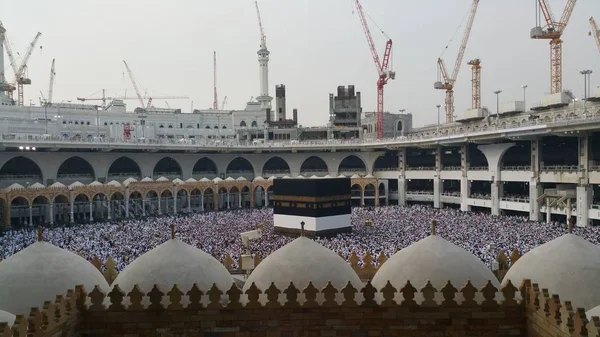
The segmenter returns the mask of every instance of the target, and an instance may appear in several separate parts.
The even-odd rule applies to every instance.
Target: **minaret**
[[[259,69],[260,91],[260,95],[255,99],[261,103],[261,108],[266,114],[267,108],[270,112],[271,106],[271,102],[273,98],[269,94],[268,71],[269,55],[270,53],[267,48],[266,43],[266,39],[262,38],[260,48],[258,52]]]

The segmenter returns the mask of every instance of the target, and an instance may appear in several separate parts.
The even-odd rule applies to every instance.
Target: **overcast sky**
[[[122,63],[126,59],[142,90],[155,95],[189,96],[191,100],[170,100],[169,105],[189,112],[192,100],[195,108],[210,108],[213,100],[213,50],[217,51],[219,101],[228,96],[227,109],[243,109],[246,101],[259,93],[257,50],[259,46],[259,31],[253,0],[95,0],[2,0],[0,4],[0,16],[14,51],[23,54],[38,30],[43,34],[29,64],[29,76],[34,83],[26,88],[25,101],[39,103],[40,89],[47,96],[51,60],[56,57],[56,78],[53,101],[74,100],[78,97],[98,97],[104,87],[112,95],[134,94],[133,88]],[[286,84],[289,119],[293,108],[298,108],[300,123],[304,125],[323,125],[328,120],[328,93],[335,92],[337,85],[354,84],[361,93],[363,111],[374,111],[376,103],[376,70],[352,0],[259,0],[259,6],[270,52],[270,93],[274,97],[274,85],[280,83]],[[372,19],[393,39],[393,67],[398,75],[385,87],[385,110],[395,112],[402,108],[413,113],[415,126],[437,122],[437,104],[443,104],[444,92],[432,89],[437,77],[436,59],[448,45],[443,55],[449,72],[454,64],[472,0],[361,0]],[[521,100],[523,95],[521,85],[526,84],[528,106],[550,90],[549,49],[547,40],[530,40],[529,33],[535,22],[535,0],[481,0],[455,88],[455,109],[459,117],[471,104],[471,74],[467,61],[475,57],[482,60],[482,104],[495,110],[494,90],[502,90],[500,101]],[[583,94],[583,79],[580,70],[593,69],[592,87],[598,83],[600,54],[592,37],[588,36],[590,15],[600,16],[600,0],[579,0],[563,37],[563,89],[572,89],[578,97]],[[370,20],[371,31],[379,52],[383,54],[385,37]],[[555,16],[559,18],[567,0],[549,0]],[[166,107],[165,100],[155,100],[155,106]],[[6,56],[5,72],[13,78]],[[130,100],[129,109],[139,105],[138,101]]]

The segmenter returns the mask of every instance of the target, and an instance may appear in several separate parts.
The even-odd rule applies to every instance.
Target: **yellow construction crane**
[[[595,40],[599,51],[600,51],[600,30],[593,17],[590,17],[589,21],[592,28],[592,31],[588,34],[592,35],[592,33]]]
[[[447,124],[453,121],[454,111],[454,93],[453,88],[459,72],[470,34],[475,15],[478,7],[479,0],[473,0],[467,24],[460,47],[453,71],[451,75],[447,73],[444,61],[439,57],[437,61],[439,69],[438,81],[434,83],[434,88],[437,89],[446,91],[445,104],[446,120]]]
[[[560,21],[555,21],[554,17],[546,0],[538,0],[535,5],[539,7],[535,14],[541,11],[547,24],[542,27],[539,15],[536,18],[536,27],[532,28],[529,36],[533,39],[550,39],[551,71],[551,94],[560,93],[562,90],[562,42],[561,37],[567,25],[575,6],[576,0],[569,0],[563,11]]]
[[[481,63],[480,59],[473,59],[467,63],[472,66],[472,109],[480,109],[481,107]]]

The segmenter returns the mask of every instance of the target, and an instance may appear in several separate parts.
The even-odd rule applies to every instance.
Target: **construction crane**
[[[221,106],[221,110],[225,110],[225,109],[227,102],[227,96],[225,96],[222,102]]]
[[[592,31],[588,34],[592,35],[592,33],[595,40],[599,51],[600,51],[600,30],[593,17],[590,17],[589,21],[592,28]]]
[[[556,22],[551,11],[547,0],[537,0],[536,5],[542,13],[546,21],[546,25],[542,28],[539,15],[536,15],[536,27],[532,28],[529,36],[533,39],[550,39],[551,78],[551,94],[560,93],[562,90],[562,42],[561,37],[567,25],[575,6],[576,0],[569,0],[563,11],[560,21]]]
[[[123,62],[125,66],[133,86],[136,93],[137,97],[139,100],[142,108],[145,106],[144,101],[142,97],[133,74],[125,60],[123,60]],[[151,99],[149,99],[148,106],[149,107],[151,103]]]
[[[9,85],[12,87],[16,87],[18,94],[18,101],[17,99],[18,106],[23,106],[24,98],[23,85],[31,85],[31,79],[27,78],[26,74],[27,67],[27,63],[32,54],[34,48],[42,33],[38,32],[33,40],[30,44],[28,49],[22,59],[21,65],[17,68],[13,52],[7,37],[5,33],[4,37],[5,37],[4,43],[7,54],[12,68],[15,75],[14,79]],[[9,98],[13,99],[13,92],[11,89],[8,93]],[[0,25],[2,24],[0,21]]]
[[[100,97],[93,97],[91,98],[77,97],[77,100],[82,102],[89,101],[103,101],[103,103],[102,107],[106,106],[106,101],[109,100],[136,100],[140,99],[138,97],[124,96],[104,96]],[[189,97],[187,96],[154,96],[148,99],[151,103],[152,99],[174,99],[172,100],[181,99],[189,99]]]
[[[213,81],[214,96],[213,103],[213,107],[214,111],[219,109],[218,103],[217,86],[217,66],[216,51],[214,51],[213,54]]]
[[[475,16],[478,6],[479,0],[473,0],[464,34],[452,74],[449,76],[446,70],[445,64],[441,56],[437,61],[439,69],[438,77],[438,81],[434,83],[434,88],[437,89],[446,91],[445,104],[446,122],[449,123],[453,121],[454,117],[454,92],[453,88],[457,78],[466,48]]]
[[[478,59],[474,59],[466,63],[472,66],[472,109],[480,109],[481,107],[481,61]]]
[[[4,42],[5,48],[9,57],[10,63],[14,73],[16,74],[18,69],[15,62],[14,63],[14,58],[11,50],[10,45],[7,40],[8,39],[6,35],[4,27],[0,20],[0,34],[2,37]],[[12,92],[16,89],[13,84],[8,83],[7,79],[4,72],[4,69],[0,69],[0,91],[5,91],[12,100]]]
[[[55,72],[55,59],[52,60],[52,61],[50,73],[49,85],[48,94],[48,98],[46,102],[46,104],[50,104],[52,103],[53,91],[54,82]]]
[[[355,0],[355,3],[363,29],[365,35],[371,51],[374,62],[378,72],[377,89],[377,99],[376,120],[377,138],[380,139],[384,137],[384,87],[387,83],[389,79],[395,79],[395,72],[389,69],[389,63],[392,46],[392,40],[382,31],[388,40],[387,40],[382,61],[380,59],[367,23],[363,8],[359,1],[360,0]]]

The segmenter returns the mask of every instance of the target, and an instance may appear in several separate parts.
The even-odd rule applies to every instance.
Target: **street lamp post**
[[[501,90],[498,90],[494,91],[494,95],[495,93],[497,97],[497,119],[498,121],[500,116],[499,111],[499,94],[503,91]]]
[[[526,104],[526,90],[528,87],[528,85],[522,85],[523,90],[524,94],[523,93],[524,101],[524,107],[525,111],[527,111]]]
[[[441,105],[437,104],[439,105],[436,105],[438,111],[437,114],[437,130],[439,133],[440,123],[440,109]]]
[[[590,88],[589,86],[590,76],[591,75],[593,71],[588,69],[589,70],[584,70],[580,71],[580,75],[581,73],[584,77],[584,92],[583,99],[585,99],[589,98],[589,94]]]

